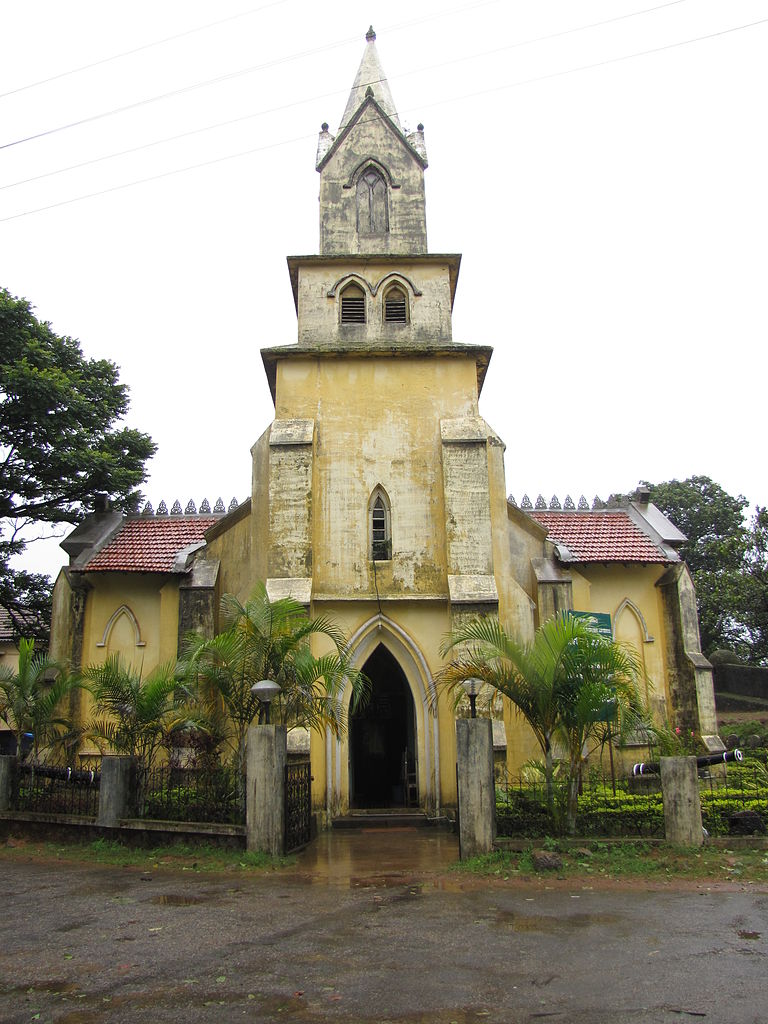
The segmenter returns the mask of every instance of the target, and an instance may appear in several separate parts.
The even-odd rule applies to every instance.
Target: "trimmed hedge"
[[[587,790],[580,796],[577,820],[577,834],[587,836],[664,837],[664,813],[661,793],[633,794],[618,791],[615,798],[612,793],[600,790]],[[768,787],[748,785],[746,776],[743,786],[735,783],[726,788],[701,791],[702,822],[710,835],[729,835],[729,816],[744,809],[757,812],[768,826]],[[562,815],[550,815],[542,801],[519,791],[510,794],[509,802],[497,803],[497,835],[502,836],[519,836],[537,838],[562,832]]]

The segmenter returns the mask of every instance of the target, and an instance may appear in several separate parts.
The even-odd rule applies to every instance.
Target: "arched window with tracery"
[[[387,189],[386,182],[380,173],[373,167],[369,167],[359,177],[356,188],[357,208],[357,226],[359,234],[383,234],[389,232]]]
[[[369,503],[369,546],[370,556],[373,561],[383,561],[390,560],[392,556],[391,517],[391,508],[386,494],[382,487],[376,487],[372,494]]]

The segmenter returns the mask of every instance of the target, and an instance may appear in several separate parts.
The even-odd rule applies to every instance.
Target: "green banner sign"
[[[572,610],[568,613],[574,617],[582,619],[601,636],[613,640],[613,635],[610,614],[587,611],[578,611]]]

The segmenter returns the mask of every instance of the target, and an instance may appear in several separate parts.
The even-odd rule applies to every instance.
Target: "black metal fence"
[[[174,821],[245,824],[245,780],[235,768],[226,767],[183,769],[167,765],[139,772],[139,815],[146,819]]]
[[[612,779],[593,774],[583,778],[578,802],[577,833],[586,836],[609,836],[660,837],[664,834],[663,804],[658,780],[642,779],[631,792],[626,782],[613,784]],[[549,793],[543,773],[533,770],[519,776],[510,776],[504,771],[497,777],[496,792],[497,831],[498,835],[537,837],[561,833],[565,830],[567,799],[567,780],[561,775],[555,774]]]
[[[288,763],[285,768],[285,838],[284,849],[287,854],[308,844],[311,838],[311,767],[309,761]]]
[[[100,776],[98,772],[41,764],[23,763],[17,766],[16,783],[14,795],[14,808],[19,811],[74,815],[94,818],[98,815]]]
[[[637,778],[614,780],[590,772],[583,780],[579,796],[576,832],[583,836],[628,836],[650,838],[664,836],[664,813],[660,775],[645,774]],[[718,764],[700,769],[699,778],[703,825],[711,836],[768,831],[768,767],[758,758],[750,758],[741,763]],[[497,831],[499,835],[538,837],[563,832],[567,797],[565,778],[554,776],[550,798],[542,772],[535,770],[512,777],[502,770],[496,782]]]
[[[764,832],[768,829],[768,769],[764,755],[749,757],[739,764],[719,765],[702,770],[699,774],[703,824],[712,835]]]

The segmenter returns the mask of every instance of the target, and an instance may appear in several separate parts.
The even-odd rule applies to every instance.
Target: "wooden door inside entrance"
[[[350,777],[351,807],[359,809],[373,809],[412,806],[418,805],[415,712],[414,701],[405,675],[396,659],[383,645],[379,645],[364,664],[363,671],[371,681],[371,695],[367,704],[350,715],[349,725]]]

